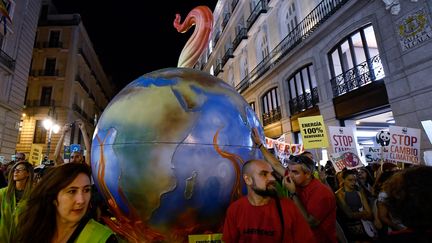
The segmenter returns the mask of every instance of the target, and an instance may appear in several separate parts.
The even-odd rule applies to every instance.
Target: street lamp
[[[43,121],[43,125],[46,130],[48,130],[49,134],[48,135],[47,154],[47,158],[49,157],[51,142],[52,132],[57,133],[59,132],[60,128],[61,127],[57,124],[55,124],[51,118],[48,118]]]

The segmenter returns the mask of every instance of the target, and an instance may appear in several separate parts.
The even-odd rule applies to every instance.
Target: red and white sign
[[[389,130],[391,137],[389,148],[389,159],[400,162],[415,164],[420,164],[420,134],[421,133],[420,129],[411,128],[395,126],[390,126]]]
[[[357,156],[359,156],[358,151],[358,147],[357,145],[356,138],[354,135],[354,131],[355,127],[344,127],[332,126],[328,126],[332,148],[332,153],[339,153],[345,151],[350,151],[354,152]]]
[[[359,156],[352,150],[348,150],[338,153],[334,153],[329,155],[330,160],[335,168],[336,172],[340,172],[341,171],[345,168],[349,169],[353,169],[361,167],[363,167],[363,165],[361,161]]]

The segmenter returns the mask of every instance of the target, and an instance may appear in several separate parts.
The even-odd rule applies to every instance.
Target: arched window
[[[280,102],[279,99],[277,92],[277,87],[274,87],[265,93],[261,99],[262,103],[262,112],[263,124],[264,126],[275,122],[280,120],[281,118]]]
[[[309,64],[297,70],[288,78],[289,96],[289,104],[291,116],[292,115],[299,113],[315,106],[316,106],[319,101],[317,85],[316,79],[313,70],[313,64]]]
[[[355,31],[340,41],[336,46],[332,48],[328,55],[329,64],[331,76],[331,82],[334,95],[339,96],[363,86],[373,81],[381,79],[385,76],[380,57],[374,32],[373,26],[369,24]]]

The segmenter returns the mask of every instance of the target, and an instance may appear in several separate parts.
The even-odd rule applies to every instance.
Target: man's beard
[[[258,195],[265,198],[268,197],[275,197],[277,196],[277,192],[275,188],[276,184],[274,183],[270,183],[266,185],[266,189],[261,189],[256,187],[255,181],[253,181],[252,190]],[[268,187],[271,186],[273,187]]]

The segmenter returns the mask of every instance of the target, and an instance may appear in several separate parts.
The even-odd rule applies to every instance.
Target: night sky
[[[119,90],[123,87],[143,74],[163,68],[176,67],[182,49],[193,31],[193,27],[185,34],[178,33],[173,24],[176,13],[180,13],[183,21],[190,10],[199,5],[206,5],[213,11],[218,0],[181,0],[161,1],[125,0],[119,1],[107,0],[103,1],[99,0],[52,0],[59,13],[79,13],[105,71],[112,79]],[[163,41],[169,43],[164,45]]]

